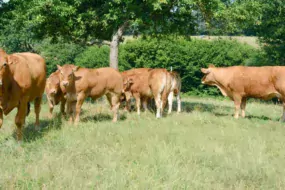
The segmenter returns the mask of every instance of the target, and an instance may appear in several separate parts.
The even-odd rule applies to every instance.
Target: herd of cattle
[[[140,68],[128,70],[121,73],[113,68],[108,68],[88,69],[69,64],[62,66],[57,65],[58,69],[46,79],[46,67],[45,60],[39,55],[31,53],[17,53],[9,55],[2,49],[0,49],[0,128],[3,123],[3,113],[7,116],[14,108],[18,109],[15,119],[17,140],[22,140],[22,130],[25,123],[25,117],[30,113],[30,102],[34,100],[34,105],[36,117],[35,128],[39,127],[39,115],[41,107],[42,96],[45,90],[49,106],[50,117],[51,119],[54,106],[60,103],[60,109],[62,114],[68,114],[70,122],[78,123],[82,105],[85,99],[90,96],[94,101],[105,94],[113,112],[113,121],[117,122],[119,106],[122,101],[126,102],[125,110],[130,110],[130,101],[133,96],[136,101],[137,114],[140,114],[141,103],[146,110],[148,101],[154,98],[156,107],[156,117],[160,118],[167,102],[169,103],[168,113],[171,113],[173,97],[177,96],[177,112],[181,112],[181,102],[180,97],[181,83],[181,79],[178,73],[161,69]],[[272,67],[246,67],[240,66],[217,68],[210,64],[209,68],[202,68],[201,70],[204,75],[201,82],[208,85],[217,86],[223,95],[227,96],[233,100],[235,104],[235,118],[239,117],[240,108],[242,112],[242,117],[245,117],[246,98],[251,97],[265,99],[277,97],[283,102],[283,115],[282,119],[285,120],[285,67],[278,66]]]

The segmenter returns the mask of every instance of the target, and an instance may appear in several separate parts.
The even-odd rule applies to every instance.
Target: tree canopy
[[[46,38],[50,38],[53,42],[62,41],[73,42],[82,45],[103,44],[110,44],[110,58],[111,66],[118,67],[118,46],[124,33],[135,35],[142,34],[159,36],[167,34],[188,35],[196,34],[201,32],[216,35],[251,34],[256,35],[267,45],[265,49],[274,61],[284,64],[284,4],[284,0],[210,0],[106,0],[12,0],[6,1],[0,0],[0,45],[7,47],[8,51],[34,51],[33,45]]]

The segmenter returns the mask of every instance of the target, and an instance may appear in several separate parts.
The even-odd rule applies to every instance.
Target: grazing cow
[[[65,113],[65,108],[66,100],[64,97],[64,95],[60,87],[60,72],[61,71],[57,70],[50,75],[46,82],[46,86],[45,90],[49,106],[49,117],[52,118],[52,114],[54,106],[59,104],[59,102],[61,103],[60,108],[62,114],[64,115]]]
[[[137,113],[140,114],[141,101],[145,110],[147,110],[147,103],[150,98],[152,98],[152,94],[148,83],[149,72],[153,69],[145,68],[139,68],[137,69],[133,69],[126,71],[122,72],[124,87],[123,85],[123,90],[126,100],[126,110],[129,110],[129,106],[131,97],[132,95],[134,97],[136,101]]]
[[[181,100],[180,96],[181,86],[181,80],[180,76],[177,72],[173,71],[170,72],[171,80],[171,87],[170,92],[168,96],[168,107],[169,105],[168,113],[169,115],[172,111],[172,106],[174,94],[176,96],[177,100],[177,113],[180,113],[181,111]]]
[[[112,68],[105,68],[93,69],[81,68],[74,65],[69,64],[62,66],[57,65],[58,69],[60,72],[60,85],[62,90],[66,93],[67,105],[67,109],[70,114],[70,121],[75,121],[76,124],[79,120],[79,117],[82,105],[86,97],[90,97],[94,100],[106,95],[109,102],[114,113],[113,122],[116,122],[118,117],[118,111],[120,103],[120,99],[123,88],[123,80],[121,74],[116,70]]]
[[[37,128],[39,125],[39,119],[40,107],[43,93],[45,88],[46,78],[46,67],[45,60],[40,56],[36,54],[30,53],[17,53],[8,55],[4,50],[0,49],[0,103],[1,107],[0,116],[0,126],[2,126],[3,118],[3,111],[5,115],[10,113],[14,108],[18,109],[15,119],[15,123],[17,127],[17,140],[20,141],[22,140],[22,130],[25,123],[25,118],[29,111],[29,102],[34,101],[34,103],[36,118],[35,127]]]
[[[238,119],[240,108],[242,112],[242,117],[245,117],[245,113],[246,101],[249,97],[262,99],[266,100],[270,99],[274,97],[280,98],[283,103],[283,115],[282,120],[285,121],[285,67],[279,66],[250,67],[241,66],[225,67],[217,68],[210,64],[209,68],[202,68],[201,71],[205,74],[202,79],[202,83],[213,86],[217,86],[223,95],[228,97],[234,101],[235,107],[235,113],[234,117]]]
[[[155,100],[157,110],[156,117],[159,118],[161,117],[168,98],[168,96],[171,90],[171,74],[165,69],[152,69],[149,74],[149,78],[148,80],[150,89],[151,89],[153,96]]]

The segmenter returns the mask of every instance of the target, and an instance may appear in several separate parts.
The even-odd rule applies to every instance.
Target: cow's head
[[[60,82],[63,87],[66,88],[68,87],[75,82],[75,77],[74,73],[79,69],[79,66],[72,65],[70,64],[66,64],[68,65],[61,66],[57,65],[57,67],[60,72]]]
[[[8,56],[6,52],[2,49],[0,47],[0,86],[4,85],[3,84],[3,79],[6,73],[7,73],[8,63],[9,59],[8,61]]]
[[[47,79],[46,84],[46,93],[51,96],[53,96],[59,92],[60,90],[60,80],[58,75],[56,74],[58,73],[54,73]],[[58,70],[57,72],[59,72]]]
[[[123,92],[129,91],[131,86],[134,82],[134,77],[132,76],[128,76],[124,78],[123,81]]]
[[[213,71],[215,67],[214,65],[209,65],[209,67],[207,68],[201,68],[201,72],[205,74],[204,75],[202,79],[202,84],[213,85],[214,85],[215,81],[214,73]]]

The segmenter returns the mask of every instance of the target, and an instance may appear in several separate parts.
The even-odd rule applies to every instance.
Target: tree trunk
[[[119,47],[120,39],[122,38],[124,31],[128,24],[128,22],[125,22],[124,24],[120,26],[118,30],[113,34],[111,43],[110,44],[110,67],[114,68],[118,70],[118,61]]]

